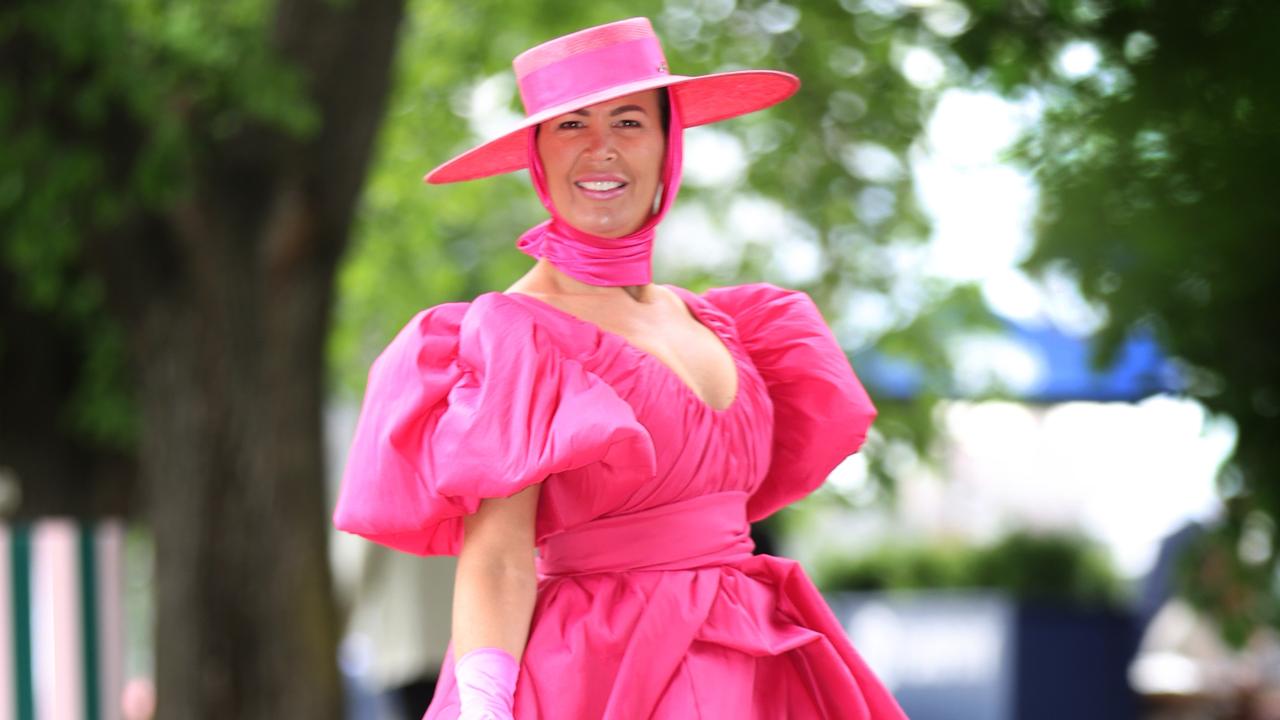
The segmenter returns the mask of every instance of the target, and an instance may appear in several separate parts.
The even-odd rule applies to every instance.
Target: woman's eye
[[[567,120],[561,122],[558,127],[561,129],[575,129],[583,126],[581,121],[575,120]]]
[[[619,122],[620,125],[624,127],[641,127],[640,121],[632,119],[624,119]]]

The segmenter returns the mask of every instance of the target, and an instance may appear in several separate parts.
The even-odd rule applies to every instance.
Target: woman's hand
[[[514,690],[518,674],[518,664],[510,654],[498,648],[480,648],[469,652],[457,661],[455,671],[460,703],[460,720],[512,720]]]

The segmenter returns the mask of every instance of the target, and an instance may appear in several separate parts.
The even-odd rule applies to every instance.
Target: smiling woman
[[[537,131],[537,147],[552,204],[570,225],[603,237],[621,237],[640,227],[651,213],[662,170],[666,143],[659,98],[666,90],[648,90],[574,111],[541,124]]]
[[[508,290],[426,309],[411,321],[373,365],[334,520],[340,528],[410,553],[458,555],[451,646],[426,720],[776,718],[902,720],[898,705],[859,657],[832,612],[796,562],[753,552],[749,524],[812,492],[841,461],[860,447],[876,411],[809,296],[763,283],[716,288],[701,294],[652,280],[651,258],[656,226],[672,206],[681,180],[683,128],[763,109],[793,94],[799,82],[787,73],[752,70],[692,77],[671,75],[648,20],[636,18],[585,30],[533,47],[513,62],[528,116],[519,127],[434,169],[428,182],[468,180],[525,168],[550,218],[521,235],[516,246],[536,261]]]

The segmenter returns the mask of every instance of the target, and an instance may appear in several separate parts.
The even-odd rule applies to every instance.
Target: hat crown
[[[670,75],[661,46],[648,18],[638,17],[589,28],[556,38],[524,51],[513,60],[513,67],[527,116],[589,96],[597,96],[616,87],[622,96],[635,83]]]
[[[517,55],[512,62],[517,79],[544,67],[579,54],[622,43],[638,40],[650,40],[657,45],[658,39],[649,20],[643,17],[636,17],[585,29],[541,43]]]

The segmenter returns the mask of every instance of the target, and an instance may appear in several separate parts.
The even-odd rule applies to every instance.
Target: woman
[[[680,183],[682,128],[765,108],[793,94],[799,81],[784,72],[748,71],[689,77],[671,75],[648,20],[637,18],[584,30],[534,47],[513,62],[528,116],[520,128],[435,168],[428,182],[468,180],[527,167],[551,219],[523,234],[517,246],[538,261],[512,288],[427,309],[414,318],[374,363],[334,519],[338,527],[411,553],[459,555],[451,651],[426,718],[903,718],[902,711],[857,655],[831,611],[795,562],[753,553],[748,524],[811,492],[842,459],[858,449],[876,412],[809,297],[763,283],[721,288],[700,295],[650,279],[654,228],[670,208]]]

